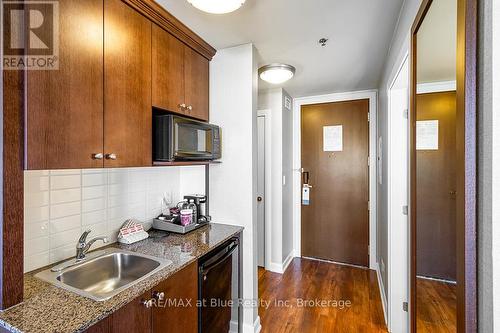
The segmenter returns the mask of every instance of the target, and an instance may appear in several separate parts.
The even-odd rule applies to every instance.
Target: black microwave
[[[215,160],[221,158],[221,131],[219,126],[174,115],[166,114],[153,115],[153,161],[204,160]]]

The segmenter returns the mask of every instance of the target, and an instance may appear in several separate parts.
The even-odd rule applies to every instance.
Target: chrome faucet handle
[[[89,229],[85,231],[84,231],[80,237],[78,243],[81,244],[85,244],[86,242],[87,237],[91,232],[91,230]]]

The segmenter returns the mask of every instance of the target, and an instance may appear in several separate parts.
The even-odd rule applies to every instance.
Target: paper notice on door
[[[439,120],[426,120],[424,121],[416,121],[416,150],[438,150],[439,146]]]
[[[333,126],[323,126],[323,151],[328,152],[338,152],[343,150],[343,129],[342,125],[337,125]]]

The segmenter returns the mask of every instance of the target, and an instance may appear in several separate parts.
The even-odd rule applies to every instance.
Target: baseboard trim
[[[285,260],[283,264],[283,271],[284,273],[290,264],[294,257],[294,251],[292,250],[288,255]]]
[[[376,268],[376,273],[379,287],[380,295],[381,298],[385,322],[389,330],[388,323],[388,312],[387,314],[388,307],[386,295],[384,286],[380,270],[379,264],[377,261]]]
[[[236,321],[231,320],[230,322],[230,326],[229,333],[236,333],[240,332],[238,330],[238,322]]]
[[[292,250],[283,262],[284,263],[279,263],[271,262],[269,266],[265,268],[267,269],[266,270],[276,273],[283,274],[295,256],[294,255],[294,251]]]
[[[260,332],[262,328],[259,315],[258,315],[253,324],[248,324],[244,323],[243,326],[243,333],[258,333]],[[231,333],[233,333],[232,331]]]

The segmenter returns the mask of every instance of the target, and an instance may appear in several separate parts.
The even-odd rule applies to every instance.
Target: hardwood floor
[[[456,332],[456,285],[427,279],[417,278],[417,333],[427,333]]]
[[[314,332],[387,332],[385,324],[378,283],[375,271],[306,259],[295,258],[283,275],[259,269],[259,295],[261,302],[259,313],[261,319],[262,331],[275,333],[286,332],[299,332],[303,333]],[[300,306],[301,300],[316,300],[323,300],[330,303],[325,306]],[[270,302],[268,309],[263,302]]]

